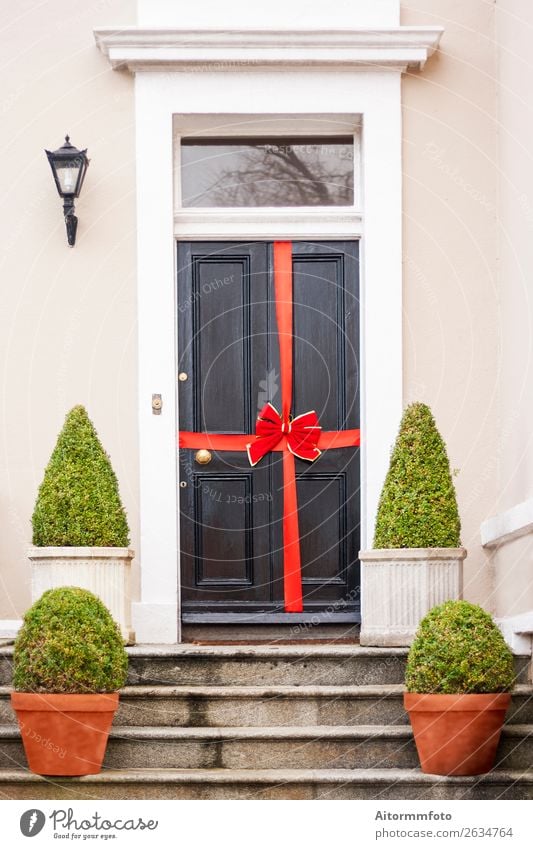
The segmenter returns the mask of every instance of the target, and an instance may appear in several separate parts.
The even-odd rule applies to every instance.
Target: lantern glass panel
[[[68,162],[64,163],[56,163],[56,169],[57,177],[61,190],[62,194],[75,194],[76,190],[79,172],[81,163],[77,164],[76,162]]]

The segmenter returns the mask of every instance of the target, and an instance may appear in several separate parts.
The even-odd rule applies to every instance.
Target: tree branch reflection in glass
[[[354,202],[354,149],[352,137],[301,137],[297,138],[183,139],[181,145],[181,166],[182,206],[187,207],[270,207],[351,206]]]

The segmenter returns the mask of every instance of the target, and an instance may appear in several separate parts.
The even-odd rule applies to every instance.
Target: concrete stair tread
[[[245,686],[241,685],[161,685],[140,684],[124,686],[119,693],[126,697],[142,697],[165,698],[189,696],[199,698],[267,698],[271,697],[306,698],[321,697],[328,698],[341,697],[362,698],[373,697],[380,698],[389,696],[398,697],[403,695],[406,687],[402,684],[340,685],[256,685]],[[533,698],[533,684],[516,684],[512,691],[513,695]],[[7,697],[14,689],[9,686],[0,686],[0,697]]]
[[[234,685],[178,686],[167,685],[152,687],[148,685],[130,685],[123,688],[120,694],[131,697],[142,696],[148,693],[154,697],[183,696],[214,698],[275,698],[279,697],[290,698],[302,698],[369,697],[401,696],[405,688],[400,684],[368,685],[317,685],[290,685],[266,686],[256,685],[244,686]]]
[[[340,658],[367,657],[380,659],[392,656],[406,657],[408,650],[403,648],[388,648],[362,647],[357,644],[347,645],[324,644],[314,645],[299,644],[295,645],[199,645],[182,643],[171,645],[139,645],[127,647],[129,657],[187,657],[192,656],[221,658],[225,659],[232,658],[298,658],[307,657],[312,658],[321,657]]]
[[[405,690],[404,684],[348,685],[271,685],[267,686],[259,685],[204,685],[161,685],[140,684],[126,686],[119,691],[123,697],[145,697],[164,698],[189,696],[199,698],[269,698],[284,697],[305,698],[322,697],[329,698],[349,696],[355,698],[401,696]],[[13,689],[9,686],[0,686],[0,697],[9,696]],[[533,696],[533,686],[529,690]]]
[[[412,734],[410,726],[398,726],[394,725],[320,726],[227,726],[223,727],[205,726],[113,726],[109,734],[112,739],[148,740],[153,739],[182,740],[224,740],[247,739],[259,740],[264,739],[285,739],[289,740],[300,739],[310,740],[333,739],[366,739],[376,737],[386,737],[395,739],[408,737]],[[16,724],[0,725],[0,740],[18,738],[21,734]]]
[[[380,659],[392,656],[399,657],[407,657],[408,648],[394,648],[364,647],[357,644],[335,644],[259,645],[201,645],[182,643],[180,644],[152,644],[127,646],[126,650],[130,658],[145,657],[151,658],[164,657],[212,657],[216,659],[243,658],[279,658],[326,657],[339,658],[366,657]],[[13,653],[13,645],[0,647],[0,656],[10,657]]]
[[[504,725],[502,732],[507,736],[528,737],[533,735],[533,724],[528,724],[511,723]]]
[[[412,737],[411,725],[323,725],[303,726],[132,726],[112,726],[110,733],[111,739],[150,740],[191,740],[209,741],[245,739],[254,740],[276,739],[281,740],[323,740],[342,739],[365,740],[374,738],[403,739]],[[510,724],[503,726],[502,736],[524,738],[533,736],[533,724]],[[18,726],[14,724],[0,725],[0,740],[19,738],[20,734]]]
[[[37,775],[25,769],[0,769],[0,796],[2,783],[50,783],[89,784],[112,783],[240,783],[247,784],[262,783],[266,784],[287,783],[328,783],[337,784],[350,783],[387,785],[412,783],[429,785],[442,784],[468,785],[510,783],[520,782],[533,785],[533,769],[521,771],[494,770],[488,774],[476,776],[441,776],[422,773],[419,768],[405,769],[224,769],[217,768],[201,769],[162,769],[137,768],[133,769],[104,769],[100,774],[77,777],[49,777]]]

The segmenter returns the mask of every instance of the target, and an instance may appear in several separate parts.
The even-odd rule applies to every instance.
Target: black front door
[[[182,614],[184,622],[300,621],[314,617],[326,622],[359,621],[359,545],[360,499],[359,448],[326,449],[313,464],[296,459],[298,507],[304,614],[283,613],[283,476],[281,452],[270,452],[252,469],[245,451],[212,451],[180,450],[180,533]],[[273,282],[272,243],[178,243],[178,284],[179,426],[182,431],[222,434],[254,434],[258,412],[268,400],[280,410],[280,369]],[[323,430],[335,431],[359,428],[359,325],[358,242],[293,243],[293,416],[316,409]]]

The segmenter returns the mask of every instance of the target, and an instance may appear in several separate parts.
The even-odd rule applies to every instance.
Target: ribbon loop
[[[253,467],[267,454],[277,447],[281,440],[285,440],[286,447],[295,457],[312,462],[320,456],[321,452],[318,447],[321,430],[316,412],[310,411],[285,422],[281,415],[269,402],[264,406],[259,415],[256,424],[256,441],[247,445],[247,452],[250,463]]]

